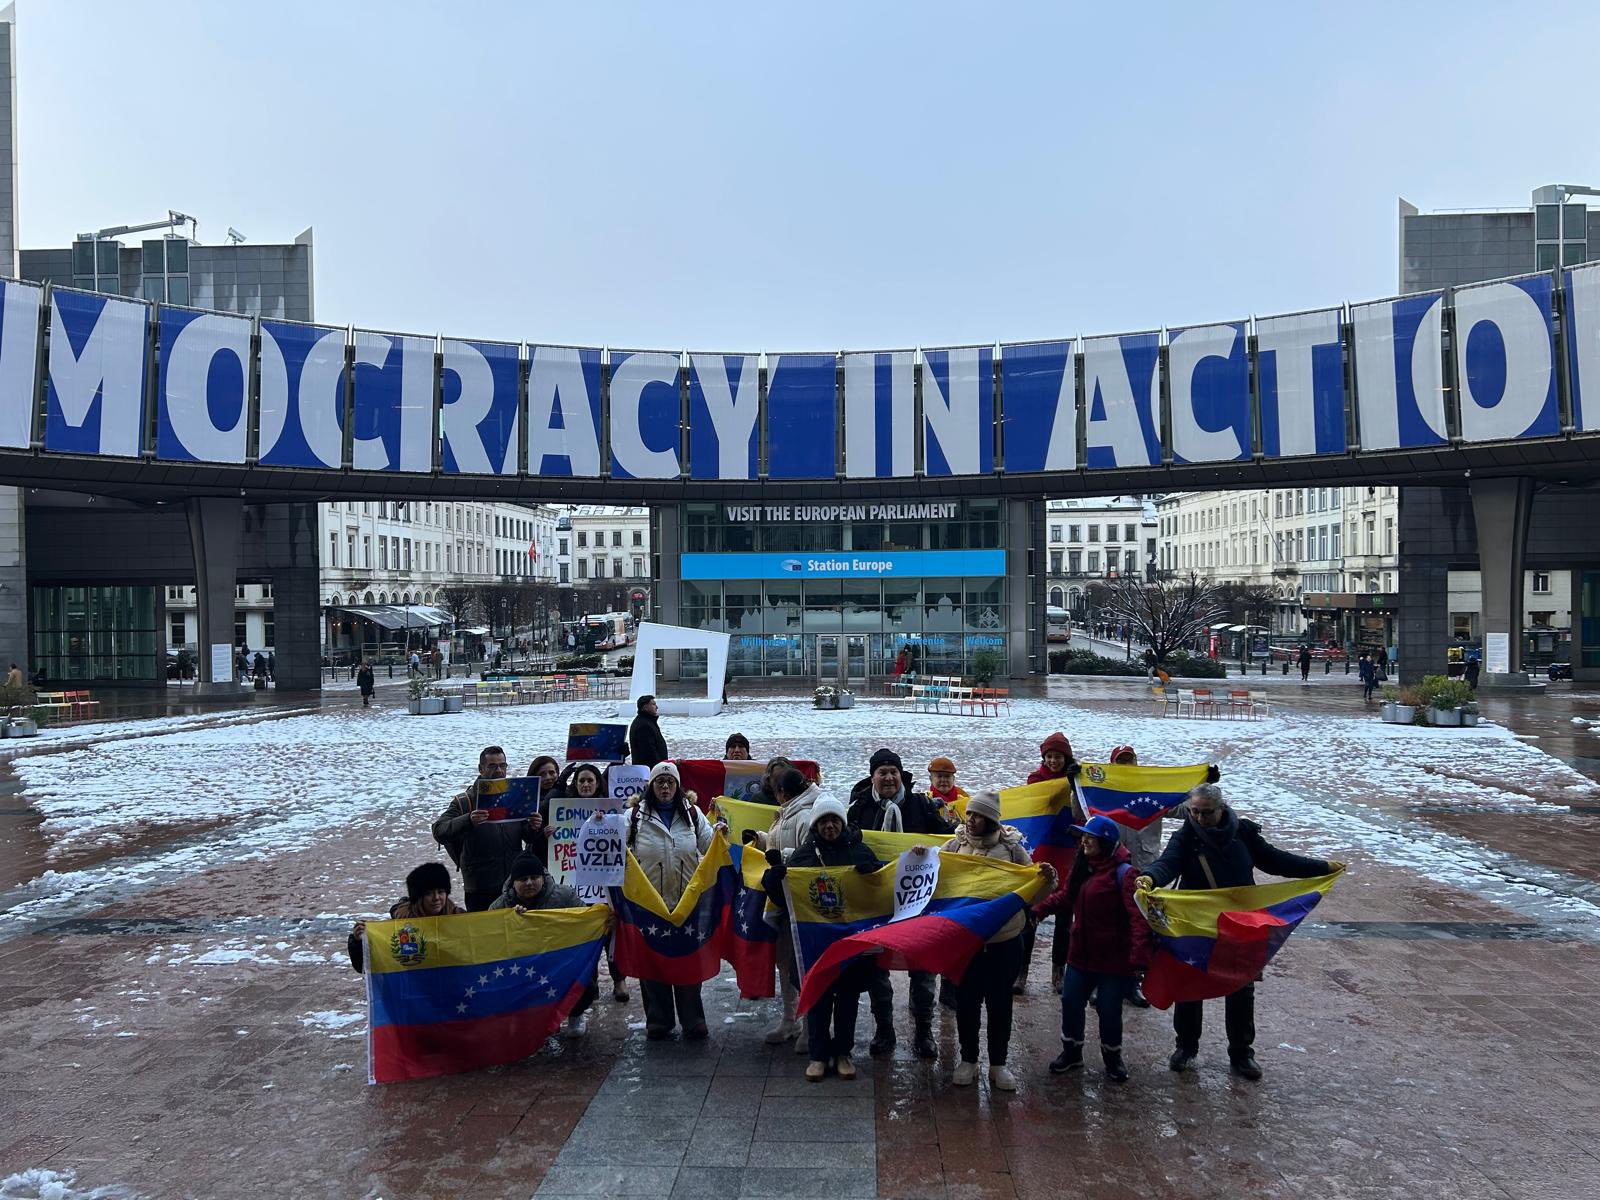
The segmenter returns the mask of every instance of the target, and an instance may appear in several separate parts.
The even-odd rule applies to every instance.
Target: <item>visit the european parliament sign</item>
[[[0,448],[172,462],[439,475],[662,480],[858,480],[1104,470],[1294,458],[1539,438],[1600,429],[1600,264],[1416,295],[1287,315],[1056,341],[832,354],[715,354],[583,348],[418,336],[212,313],[17,282],[0,282]]]

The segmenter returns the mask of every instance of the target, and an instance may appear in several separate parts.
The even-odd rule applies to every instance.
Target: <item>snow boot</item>
[[[1049,1071],[1054,1074],[1062,1074],[1081,1069],[1083,1065],[1083,1042],[1064,1042],[1062,1053],[1049,1064]]]
[[[916,1057],[935,1061],[938,1057],[938,1050],[932,1036],[931,1021],[918,1021],[916,1024],[913,1047]]]
[[[874,1035],[869,1044],[869,1054],[874,1057],[879,1057],[892,1053],[896,1045],[897,1039],[891,1018],[887,1020],[879,1018],[876,1022]]]
[[[1128,1081],[1129,1075],[1122,1058],[1120,1047],[1113,1048],[1102,1045],[1102,1058],[1108,1080],[1117,1083],[1123,1083]]]

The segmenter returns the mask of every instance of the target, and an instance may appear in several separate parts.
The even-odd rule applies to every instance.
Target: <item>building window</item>
[[[632,532],[632,545],[635,547],[643,547],[643,531],[637,529]]]
[[[1392,555],[1395,551],[1394,518],[1385,518],[1384,526],[1385,528],[1384,537],[1384,553]]]
[[[612,538],[611,545],[614,547],[620,547],[622,544],[622,534],[620,530],[612,531]]]
[[[1058,550],[1050,550],[1050,570],[1051,574],[1057,575],[1061,574],[1063,557],[1062,551]]]
[[[246,614],[240,610],[236,610],[234,616],[234,645],[244,647],[248,645],[247,634],[247,625]]]
[[[558,556],[569,556],[569,543],[567,537],[562,537],[558,539]]]
[[[586,548],[587,544],[587,532],[581,531],[576,534],[576,544],[578,548]]]
[[[645,576],[644,559],[641,555],[633,557],[633,575],[637,578],[641,578]]]
[[[1050,527],[1050,542],[1062,542],[1062,526],[1058,524]]]
[[[1097,551],[1088,551],[1088,572],[1092,575],[1098,573],[1100,568],[1100,553]]]
[[[1550,574],[1546,572],[1533,572],[1533,592],[1537,594],[1548,594],[1551,590]]]
[[[1076,549],[1072,549],[1068,551],[1068,558],[1069,574],[1076,576],[1081,574],[1082,560],[1083,551]]]
[[[558,581],[563,584],[569,583],[569,565],[565,563],[558,564]]]
[[[263,648],[275,647],[275,617],[273,612],[269,610],[263,614]]]
[[[348,532],[346,536],[347,560],[347,565],[352,568],[356,568],[358,561],[356,555],[356,535],[352,532]]]
[[[584,559],[577,559],[578,579],[586,579],[588,576],[588,560]]]
[[[1099,541],[1100,526],[1091,524],[1088,528],[1088,541],[1094,543]]]
[[[1107,524],[1105,527],[1105,541],[1112,544],[1118,540],[1117,535],[1118,530],[1116,524]]]
[[[169,629],[170,635],[168,645],[176,647],[180,647],[186,644],[186,627],[184,614],[170,614],[169,621]]]
[[[1081,527],[1075,524],[1069,526],[1069,535],[1068,540],[1072,542],[1079,542],[1082,540],[1081,535]]]

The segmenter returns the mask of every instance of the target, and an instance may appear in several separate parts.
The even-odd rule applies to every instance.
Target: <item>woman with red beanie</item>
[[[1044,917],[1060,913],[1066,904],[1065,882],[1074,861],[1070,850],[1060,871],[1058,888],[1031,909],[1023,938],[1023,961],[1013,989],[1015,994],[1024,994],[1033,954],[1037,925]],[[1063,732],[1055,731],[1040,744],[1041,764],[1027,777],[1030,784],[1076,777],[1078,767],[1069,741]],[[1059,918],[1052,953],[1052,990],[1057,986],[1065,961],[1066,949],[1065,927]],[[1075,792],[1070,801],[1072,822],[1081,826],[1086,818]]]
[[[1026,778],[1029,784],[1070,777],[1076,764],[1070,742],[1061,731],[1051,733],[1040,745],[1041,765]]]

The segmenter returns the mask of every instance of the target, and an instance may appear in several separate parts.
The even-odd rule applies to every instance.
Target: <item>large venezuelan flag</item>
[[[895,863],[865,875],[850,868],[792,868],[786,875],[786,887],[794,925],[796,950],[803,975],[798,1011],[805,1013],[826,991],[846,965],[859,954],[872,953],[883,970],[930,970],[959,981],[975,953],[1014,916],[1045,895],[1045,879],[1038,866],[1023,866],[975,856],[941,852],[940,877],[933,898],[921,915],[891,924]]]
[[[762,886],[763,876],[768,867],[764,857],[751,846],[730,846],[729,850],[740,882],[728,928],[728,939],[722,955],[734,967],[739,994],[745,999],[766,998],[774,995],[774,972],[779,931],[764,915],[769,901]]]
[[[695,791],[703,810],[712,798],[725,794],[741,799],[756,800],[765,771],[765,763],[756,761],[711,759],[673,759],[674,765],[678,768],[682,787],[687,791]],[[820,768],[814,760],[792,760],[792,765],[813,783],[820,779]],[[773,810],[770,806],[762,805],[770,815]]]
[[[1135,893],[1135,899],[1155,935],[1156,949],[1144,981],[1143,993],[1155,1007],[1165,1009],[1175,1002],[1210,999],[1227,995],[1254,981],[1289,936],[1338,879],[1339,873],[1264,885],[1219,889],[1182,890],[1160,889]]]
[[[1073,808],[1074,791],[1070,779],[1059,779],[1005,789],[999,793],[1001,822],[1015,828],[1021,833],[1034,861],[1051,863],[1063,877],[1071,865],[1079,837],[1071,830],[1075,822]]]
[[[728,927],[742,883],[726,841],[718,832],[676,905],[670,911],[629,851],[623,887],[610,889],[616,915],[614,957],[619,972],[629,977],[677,985],[695,985],[717,976],[728,937]]]
[[[367,922],[365,933],[366,982],[369,1008],[369,1083],[414,1079],[514,1062],[537,1051],[571,1011],[594,976],[603,947],[609,908],[603,907],[547,910],[521,915],[507,909],[453,916]]]
[[[725,796],[717,796],[711,805],[710,814],[714,820],[723,820],[729,825],[729,840],[736,844],[742,843],[744,831],[748,829],[762,834],[769,830],[778,810],[768,805],[740,800]],[[886,860],[897,858],[900,853],[917,845],[942,846],[954,835],[934,835],[887,833],[864,830],[863,839],[879,858]]]
[[[1159,821],[1166,812],[1183,802],[1190,790],[1207,779],[1209,764],[1175,767],[1092,763],[1084,763],[1076,781],[1080,802],[1088,815],[1104,815],[1121,825],[1137,830]]]

